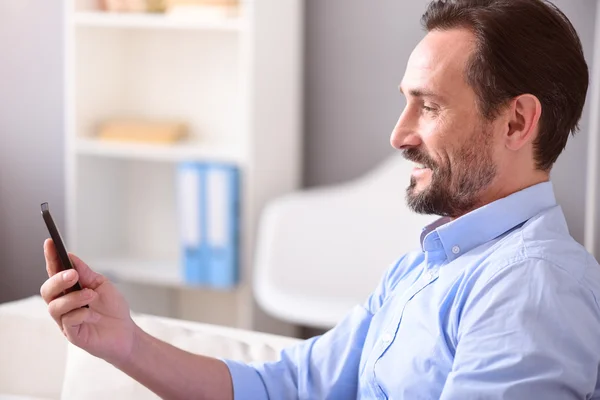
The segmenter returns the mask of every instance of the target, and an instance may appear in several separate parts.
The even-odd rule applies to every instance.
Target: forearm
[[[230,373],[226,364],[219,360],[189,353],[168,344],[153,337],[136,327],[136,337],[131,355],[126,363],[117,367],[164,399],[186,399],[195,398],[200,399],[233,400],[233,391]]]

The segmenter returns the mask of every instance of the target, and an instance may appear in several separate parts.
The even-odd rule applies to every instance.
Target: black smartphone
[[[59,231],[50,213],[48,203],[41,203],[41,210],[43,218],[55,246],[60,262],[62,271],[69,269],[74,269]],[[75,285],[65,291],[64,294],[65,294],[82,289],[78,281]]]

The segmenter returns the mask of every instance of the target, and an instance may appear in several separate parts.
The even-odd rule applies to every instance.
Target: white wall
[[[589,108],[590,90],[588,90],[588,97],[580,126],[581,132],[569,141],[565,153],[561,155],[553,171],[552,176],[556,191],[558,201],[563,208],[571,233],[577,241],[583,244],[584,238],[585,210],[585,199],[587,156],[588,130],[591,110]],[[597,1],[591,0],[557,0],[553,2],[567,15],[579,33],[591,74],[594,46],[594,35],[596,8]]]
[[[396,88],[403,76],[406,62],[413,48],[424,34],[420,26],[420,19],[429,0],[400,1],[396,0],[380,0],[376,2],[364,0],[309,0],[307,4],[306,71],[306,123],[307,131],[305,159],[305,183],[309,186],[339,182],[356,177],[393,152],[389,144],[389,135],[405,103]],[[571,139],[567,148],[554,169],[553,178],[558,199],[563,208],[573,236],[583,244],[584,228],[585,180],[587,133],[589,111],[586,106],[581,125],[581,133]],[[569,17],[580,35],[588,62],[591,68],[596,0],[556,0],[555,4]]]
[[[305,183],[310,186],[338,182],[358,176],[392,153],[388,140],[389,134],[404,104],[397,90],[409,53],[423,35],[419,20],[428,0],[307,0],[306,41],[306,98]],[[0,138],[0,301],[36,293],[44,278],[43,259],[41,244],[46,235],[39,213],[39,202],[49,201],[58,224],[64,226],[63,194],[64,190],[62,126],[62,19],[60,1],[1,0],[0,9]],[[583,241],[585,173],[588,115],[587,109],[582,122],[582,133],[572,140],[557,166],[553,175],[560,203],[564,206],[573,236]],[[570,17],[581,36],[588,60],[592,60],[592,43],[596,2],[592,0],[557,0],[556,4]]]
[[[420,18],[426,7],[427,0],[400,1],[396,0],[379,0],[375,2],[366,0],[308,0],[306,11],[306,97],[305,183],[309,186],[343,181],[357,176],[375,165],[386,156],[394,152],[389,143],[389,136],[404,106],[404,101],[397,88],[404,74],[405,65],[412,50],[424,35],[420,23]]]
[[[50,201],[52,212],[60,225],[64,225],[63,194],[64,190],[62,124],[62,16],[60,2],[32,0],[1,0],[0,5],[0,273],[0,301],[11,299],[39,292],[39,287],[45,277],[42,244],[47,234],[40,214],[40,202]]]

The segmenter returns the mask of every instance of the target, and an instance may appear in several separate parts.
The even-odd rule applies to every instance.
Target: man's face
[[[394,147],[402,150],[405,157],[416,163],[407,192],[407,200],[410,207],[418,213],[457,217],[479,207],[483,193],[490,187],[496,176],[497,168],[494,159],[494,124],[484,119],[479,112],[476,95],[465,79],[465,70],[475,46],[474,37],[469,31],[461,29],[430,32],[415,49],[410,57],[400,89],[406,97],[407,104],[391,136],[391,142]]]

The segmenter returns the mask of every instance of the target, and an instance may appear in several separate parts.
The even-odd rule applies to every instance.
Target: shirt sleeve
[[[463,305],[457,330],[454,362],[441,396],[441,400],[473,399],[477,398],[522,400],[533,399],[557,400],[589,398],[594,391],[598,373],[600,320],[595,296],[574,277],[558,266],[545,260],[535,259],[507,266],[481,284],[475,283]]]
[[[378,287],[369,297],[364,305],[354,307],[338,325],[323,335],[305,341],[295,346],[282,351],[279,361],[267,363],[246,364],[230,360],[224,360],[228,366],[232,377],[235,400],[251,400],[324,399],[348,399],[357,398],[358,372],[364,342],[374,313],[388,297],[390,272],[398,266],[399,262],[389,269]]]

